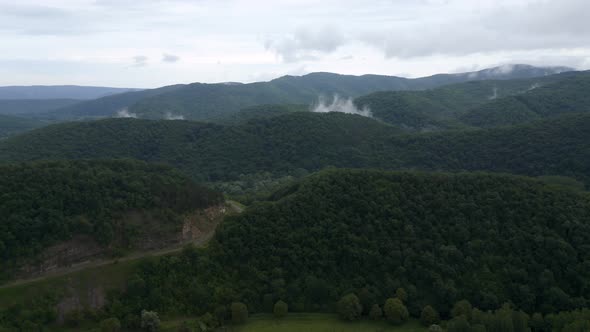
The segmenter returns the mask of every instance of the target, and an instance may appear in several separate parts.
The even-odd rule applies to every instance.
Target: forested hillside
[[[0,214],[2,221],[0,229],[1,277],[6,277],[12,266],[23,259],[33,257],[48,246],[70,239],[75,235],[86,234],[102,245],[110,245],[116,238],[129,240],[137,231],[138,225],[118,221],[122,214],[131,211],[149,211],[157,213],[162,230],[167,223],[180,227],[179,217],[182,213],[216,204],[222,201],[221,195],[197,185],[185,176],[165,166],[149,164],[138,161],[89,161],[59,161],[5,164],[0,166]]]
[[[0,160],[15,161],[54,158],[130,158],[168,163],[178,168],[195,179],[205,181],[225,181],[235,179],[240,175],[267,171],[277,175],[290,174],[298,169],[314,171],[327,166],[348,167],[377,167],[389,169],[403,168],[429,170],[485,170],[535,176],[546,175],[563,175],[577,178],[590,185],[590,115],[573,115],[511,128],[401,135],[399,129],[365,117],[335,113],[324,114],[305,112],[296,112],[272,118],[258,120],[235,126],[226,126],[185,121],[156,121],[132,119],[111,119],[92,122],[71,123],[49,126],[0,142]]]
[[[132,91],[138,89],[104,87],[65,85],[59,85],[47,86],[36,85],[32,86],[6,86],[0,87],[0,99],[93,99],[125,92]]]
[[[31,119],[15,116],[8,115],[4,115],[0,114],[0,139],[2,139],[11,136],[46,125],[48,124],[39,120]]]
[[[4,100],[0,99],[0,114],[13,115],[28,115],[46,112],[68,106],[81,102],[81,100],[71,99],[8,99]]]
[[[329,170],[309,177],[302,182],[276,193],[271,201],[253,206],[243,214],[226,220],[208,251],[187,250],[179,257],[164,257],[145,265],[130,282],[128,291],[120,294],[105,311],[131,327],[138,323],[136,313],[145,308],[163,313],[177,314],[213,312],[222,319],[226,305],[236,301],[244,302],[251,312],[270,311],[276,300],[287,301],[290,311],[332,311],[342,295],[355,293],[360,300],[363,315],[395,294],[407,305],[411,315],[419,316],[422,309],[429,304],[445,318],[449,316],[454,303],[463,298],[482,310],[495,309],[507,301],[527,312],[552,312],[587,306],[590,298],[590,258],[586,239],[590,234],[590,197],[586,194],[553,188],[531,179],[505,175],[475,174],[435,174],[354,170]]]
[[[389,76],[370,75],[356,76],[341,75],[329,73],[313,73],[299,77],[295,76],[286,76],[271,81],[247,84],[208,84],[194,83],[173,91],[149,98],[143,99],[130,107],[131,111],[141,117],[154,118],[164,118],[167,113],[183,116],[187,119],[198,120],[206,120],[234,113],[245,107],[267,104],[310,104],[317,100],[319,96],[331,96],[335,94],[345,97],[356,97],[377,91],[392,90],[418,90],[429,89],[448,84],[477,80],[492,79],[511,79],[536,77],[559,73],[569,69],[560,67],[540,68],[522,65],[516,65],[505,71],[498,68],[494,68],[472,73],[435,75],[435,76],[413,79]]]
[[[558,82],[536,88],[524,94],[500,99],[473,109],[460,117],[461,121],[469,125],[484,127],[505,126],[529,122],[537,119],[555,117],[567,113],[581,113],[590,112],[590,72],[584,72],[578,75],[574,75]]]
[[[385,122],[411,130],[431,131],[467,127],[491,127],[529,122],[541,118],[568,113],[579,113],[586,112],[588,108],[588,85],[590,81],[590,72],[570,72],[561,74],[529,79],[476,81],[445,86],[440,88],[421,91],[394,91],[380,92],[360,97],[354,101],[359,108],[369,107],[373,116]]]
[[[86,101],[52,110],[38,115],[38,117],[62,121],[71,120],[99,118],[118,116],[134,117],[135,115],[128,112],[118,115],[117,113],[121,111],[126,111],[128,107],[142,99],[154,96],[180,88],[183,85],[173,85],[159,88],[138,91],[134,91],[107,96],[96,99]]]

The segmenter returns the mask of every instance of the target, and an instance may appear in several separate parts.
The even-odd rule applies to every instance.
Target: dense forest
[[[339,311],[341,301],[358,301],[359,315],[369,315],[375,305],[383,306],[386,317],[393,297],[401,301],[408,315],[419,317],[429,310],[433,320],[456,317],[446,326],[490,324],[507,312],[517,320],[534,327],[533,331],[559,330],[579,317],[575,312],[556,317],[555,312],[588,307],[590,297],[590,249],[587,240],[590,235],[590,196],[586,193],[568,190],[517,176],[480,173],[451,174],[331,169],[311,176],[270,196],[269,201],[256,204],[241,215],[228,218],[207,250],[186,248],[180,256],[167,256],[147,261],[129,281],[126,290],[113,294],[101,317],[115,317],[128,327],[138,327],[141,310],[153,310],[165,314],[215,314],[216,319],[227,319],[231,303],[243,303],[249,312],[271,312],[278,299],[288,303],[290,311]],[[527,321],[532,313],[541,318],[540,328]],[[527,331],[518,329],[491,329],[487,331]]]
[[[111,119],[92,122],[71,123],[49,126],[0,142],[0,160],[17,161],[53,158],[72,159],[99,158],[134,158],[147,161],[164,162],[180,169],[195,180],[213,182],[237,180],[242,175],[270,172],[274,176],[290,175],[300,171],[315,171],[327,166],[460,171],[465,170],[482,170],[513,173],[532,176],[557,175],[572,177],[590,185],[590,115],[572,115],[516,127],[480,130],[401,135],[399,129],[365,117],[335,113],[322,114],[307,112],[295,112],[267,119],[253,120],[239,125],[229,126],[183,121],[156,121],[132,119]]]
[[[25,118],[21,117],[8,115],[4,115],[0,114],[0,139],[8,137],[46,125],[46,123],[42,121],[38,120]]]
[[[567,113],[585,113],[590,111],[590,77],[590,72],[583,73],[569,77],[556,83],[537,87],[524,94],[502,98],[473,109],[459,117],[465,124],[481,127],[489,127],[513,125],[532,121],[537,119],[555,117]]]
[[[130,160],[104,161],[59,161],[5,164],[0,166],[0,186],[2,190],[0,201],[0,229],[1,277],[6,277],[10,267],[20,259],[32,257],[46,247],[69,239],[76,234],[87,234],[103,245],[109,244],[117,237],[132,232],[130,224],[117,224],[118,219],[126,212],[133,210],[145,210],[158,213],[161,224],[172,223],[179,227],[179,217],[185,212],[219,203],[223,200],[219,194],[194,184],[191,180],[166,166],[149,164],[143,162]]]
[[[503,71],[498,68],[492,68],[473,73],[451,74],[444,74],[427,77],[412,79],[391,76],[369,75],[357,76],[341,75],[329,73],[313,73],[299,77],[295,76],[286,76],[267,82],[261,82],[246,84],[206,84],[194,83],[173,91],[149,98],[145,98],[129,107],[131,112],[146,118],[164,118],[167,112],[193,120],[206,120],[234,113],[245,107],[267,104],[310,104],[316,101],[319,96],[331,96],[335,94],[344,97],[355,97],[379,91],[394,90],[417,90],[430,89],[449,84],[476,80],[495,79],[510,79],[539,77],[564,72],[569,68],[556,67],[540,68],[522,65],[515,65],[508,71]]]
[[[476,81],[446,86],[435,89],[420,91],[393,91],[379,92],[354,99],[359,108],[368,107],[376,119],[413,131],[434,131],[475,127],[494,127],[526,123],[543,118],[552,117],[568,113],[583,113],[588,111],[589,98],[587,92],[590,81],[590,72],[570,72],[562,74],[529,79],[492,81]]]

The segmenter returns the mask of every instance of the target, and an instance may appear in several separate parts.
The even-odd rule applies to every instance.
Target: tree
[[[217,320],[219,325],[222,326],[223,326],[225,322],[228,318],[228,314],[227,309],[225,306],[221,305],[215,308],[214,315]]]
[[[546,324],[542,314],[538,313],[534,313],[531,318],[529,322],[529,326],[530,326],[533,332],[540,332],[545,330]]]
[[[159,331],[161,323],[158,313],[154,311],[150,311],[144,310],[141,313],[141,327],[144,331],[151,332]]]
[[[283,301],[279,300],[274,304],[273,313],[276,318],[282,318],[286,316],[288,312],[288,304]]]
[[[248,318],[248,311],[247,307],[244,303],[238,302],[233,302],[231,305],[230,309],[231,313],[231,319],[233,323],[238,324],[245,323]]]
[[[404,288],[397,288],[396,291],[396,297],[402,301],[403,303],[407,303],[408,297],[408,295]]]
[[[120,331],[121,327],[121,324],[118,318],[113,317],[102,320],[100,323],[100,328],[101,332],[116,332]]]
[[[384,313],[387,320],[394,324],[400,324],[406,321],[409,317],[409,313],[406,307],[400,299],[395,298],[390,298],[385,302],[384,309]]]
[[[470,321],[472,316],[472,306],[470,302],[466,300],[461,300],[461,301],[456,302],[451,311],[452,317],[458,317],[462,315],[466,317],[467,321]]]
[[[462,314],[452,319],[447,325],[447,331],[450,332],[470,332],[471,328],[469,323],[465,315]]]
[[[369,313],[369,315],[370,319],[375,320],[379,320],[382,318],[383,314],[382,310],[378,304],[374,304],[371,309]]]
[[[362,313],[362,307],[358,298],[356,295],[351,293],[346,295],[342,297],[338,303],[338,312],[341,318],[345,320],[351,321],[359,319]]]
[[[443,332],[443,331],[442,327],[436,324],[433,324],[429,327],[428,332]]]
[[[440,321],[439,314],[432,306],[428,305],[422,309],[420,320],[424,326],[429,326],[437,323]]]

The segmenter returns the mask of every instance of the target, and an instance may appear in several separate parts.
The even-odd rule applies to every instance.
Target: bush
[[[113,317],[102,320],[100,323],[100,328],[101,332],[116,332],[120,331],[121,327],[121,323],[120,323],[119,319],[115,318],[116,317]]]
[[[248,317],[248,310],[245,304],[240,302],[233,302],[231,305],[231,317],[232,321],[234,324],[238,324],[245,323]]]
[[[401,324],[405,322],[409,317],[409,313],[406,307],[400,299],[394,298],[396,299],[390,298],[385,302],[384,308],[384,312],[386,319],[390,322],[394,324]]]
[[[276,318],[282,318],[286,316],[288,312],[288,304],[280,300],[274,304],[273,313]]]
[[[145,331],[150,332],[154,332],[159,330],[160,328],[161,322],[157,312],[143,310],[141,314],[141,328]]]
[[[370,319],[375,320],[379,320],[382,318],[383,314],[382,310],[378,304],[374,304],[371,309],[369,313],[369,315]]]
[[[432,307],[432,306],[428,305],[423,308],[423,309],[421,313],[420,319],[423,325],[426,326],[430,326],[439,322],[440,320],[438,312]]]
[[[362,306],[358,298],[355,294],[349,294],[342,297],[338,303],[338,312],[341,318],[345,320],[352,321],[359,319],[362,313]]]

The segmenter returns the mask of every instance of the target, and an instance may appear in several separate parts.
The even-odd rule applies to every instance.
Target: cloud
[[[170,112],[166,112],[164,118],[164,119],[169,120],[183,120],[186,118],[182,115],[180,115],[174,114]]]
[[[331,102],[328,102],[324,97],[320,97],[317,103],[313,105],[311,111],[314,112],[321,113],[338,112],[350,114],[355,114],[368,117],[372,117],[372,113],[370,109],[366,106],[361,109],[357,108],[354,104],[351,98],[342,98],[337,95],[334,95]]]
[[[276,39],[267,39],[265,43],[266,49],[274,52],[285,62],[309,61],[318,60],[320,55],[333,52],[346,43],[346,37],[335,27],[325,26],[316,30],[305,28],[300,28],[291,35]]]
[[[162,59],[163,62],[168,63],[175,63],[179,61],[180,59],[180,57],[176,55],[168,54],[163,54]]]
[[[143,55],[138,55],[133,57],[134,64],[132,65],[135,67],[143,67],[147,65],[148,57]]]
[[[137,114],[129,112],[127,108],[124,108],[120,110],[115,114],[116,119],[117,118],[136,118],[138,117]]]

